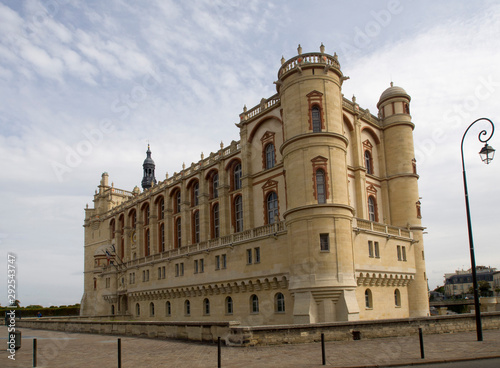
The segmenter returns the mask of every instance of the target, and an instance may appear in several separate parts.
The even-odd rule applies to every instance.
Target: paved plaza
[[[7,358],[10,354],[4,348],[0,352],[0,367],[33,367],[33,338],[37,338],[38,352],[37,367],[66,368],[78,367],[93,368],[117,367],[117,339],[121,338],[123,368],[153,367],[217,367],[217,344],[211,344],[119,336],[73,333],[21,328],[22,336],[22,347],[16,353],[16,361]],[[477,342],[475,332],[424,336],[425,358],[421,360],[418,333],[411,337],[368,339],[353,341],[326,342],[326,367],[372,367],[448,361],[492,357],[500,357],[500,330],[485,330],[483,342]],[[222,347],[222,367],[234,368],[243,367],[322,367],[321,344],[319,343],[255,347]],[[6,345],[8,332],[6,326],[0,326],[0,343]],[[471,362],[471,367],[480,367],[480,361]]]

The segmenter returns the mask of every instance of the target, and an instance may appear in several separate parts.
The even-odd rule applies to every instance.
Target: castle
[[[345,80],[337,56],[326,54],[322,44],[319,52],[303,53],[299,44],[298,55],[288,60],[282,58],[276,85],[277,93],[251,109],[243,108],[238,124],[240,139],[214,152],[162,181],[156,181],[155,168],[149,145],[143,167],[142,193],[137,187],[131,192],[109,185],[108,173],[104,173],[94,196],[94,207],[85,209],[85,271],[81,315],[94,316],[122,315],[129,319],[159,321],[239,321],[242,325],[295,324],[426,316],[429,312],[418,184],[413,142],[413,125],[410,114],[410,97],[403,88],[391,85],[379,97],[377,117],[342,95],[342,85]]]

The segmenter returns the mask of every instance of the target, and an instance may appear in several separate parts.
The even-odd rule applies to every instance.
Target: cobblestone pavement
[[[121,338],[123,368],[155,367],[217,367],[217,345],[180,341],[91,334],[71,333],[21,328],[22,336],[22,347],[16,353],[14,361],[7,357],[11,354],[3,348],[0,351],[0,367],[33,367],[33,338],[37,338],[38,352],[37,367],[73,367],[98,368],[117,367],[117,338]],[[492,357],[500,357],[500,330],[485,330],[483,342],[477,342],[475,332],[424,336],[425,359],[421,359],[418,334],[410,337],[367,339],[326,343],[326,367],[368,367],[412,364]],[[269,367],[322,367],[321,343],[308,344],[286,345],[242,348],[238,347],[222,347],[222,367],[236,368]],[[7,326],[0,326],[0,344],[7,345]],[[480,361],[474,361],[471,366],[480,367]]]

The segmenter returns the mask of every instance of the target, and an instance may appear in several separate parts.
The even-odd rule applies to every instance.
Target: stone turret
[[[416,172],[416,166],[413,137],[413,131],[415,127],[411,120],[410,111],[410,97],[403,88],[396,86],[391,82],[391,86],[383,92],[377,105],[384,130],[384,145],[385,151],[387,183],[389,199],[389,222],[395,226],[406,227],[412,230],[414,238],[413,249],[415,260],[416,273],[415,278],[408,287],[408,294],[410,310],[410,317],[427,316],[429,310],[423,244],[423,229],[421,222],[420,204],[418,189],[418,176]]]
[[[290,290],[294,298],[294,323],[310,323],[359,319],[359,313],[355,293],[356,286],[352,244],[352,222],[354,210],[349,204],[346,152],[348,141],[343,132],[342,98],[341,87],[344,80],[337,57],[324,53],[324,46],[316,53],[303,53],[299,44],[298,55],[283,63],[278,73],[277,89],[280,96],[284,129],[284,142],[281,148],[287,180],[286,186],[288,209],[284,216],[289,233],[289,243],[291,262]]]

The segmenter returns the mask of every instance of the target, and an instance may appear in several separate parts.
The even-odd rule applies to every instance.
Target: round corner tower
[[[294,298],[293,323],[310,323],[358,319],[359,312],[355,295],[356,286],[353,257],[352,224],[354,210],[349,204],[346,151],[348,140],[343,133],[342,98],[341,88],[344,78],[337,57],[326,54],[322,44],[319,53],[303,53],[299,44],[298,55],[286,61],[282,58],[282,65],[278,73],[277,89],[280,96],[284,126],[284,142],[281,148],[286,178],[287,211],[284,215],[289,236],[290,278],[290,291]]]
[[[384,144],[386,163],[386,172],[390,217],[388,221],[392,226],[405,227],[412,231],[413,236],[412,249],[415,260],[415,278],[408,286],[409,309],[410,317],[425,316],[429,314],[429,306],[428,301],[423,242],[423,228],[421,222],[420,202],[419,197],[413,136],[414,125],[411,120],[410,109],[410,97],[403,88],[396,86],[391,82],[391,86],[383,92],[377,105],[384,130]]]

